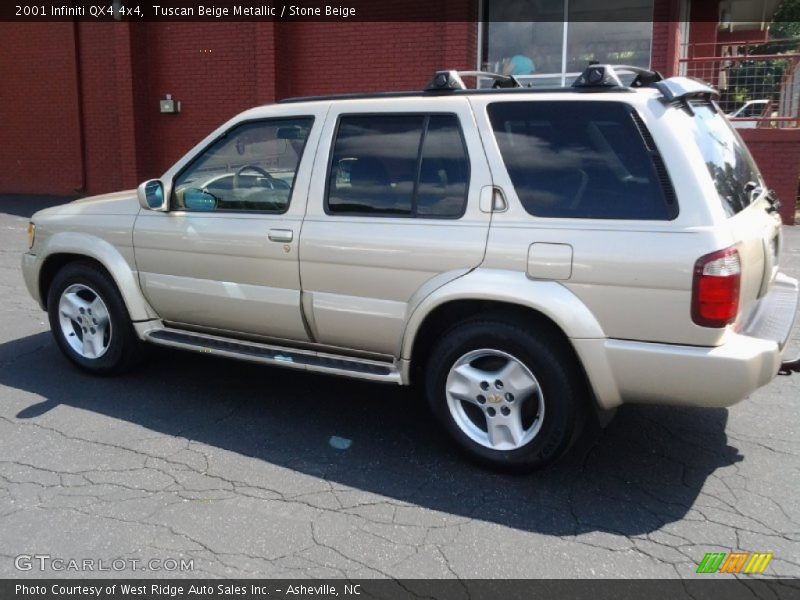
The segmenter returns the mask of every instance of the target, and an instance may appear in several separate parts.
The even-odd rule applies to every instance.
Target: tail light
[[[721,328],[733,322],[738,312],[741,275],[741,265],[738,251],[732,247],[703,256],[695,263],[692,296],[692,320],[699,326]]]

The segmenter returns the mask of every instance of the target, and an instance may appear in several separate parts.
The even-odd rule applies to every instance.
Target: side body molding
[[[583,303],[569,290],[558,282],[533,280],[527,278],[524,272],[505,270],[478,268],[438,288],[420,300],[410,313],[405,329],[399,354],[402,359],[410,359],[415,339],[426,316],[438,307],[448,302],[462,300],[479,300],[503,302],[529,308],[538,311],[551,319],[570,338],[601,339],[606,337],[598,321]]]
[[[115,281],[125,303],[132,321],[141,321],[157,319],[157,315],[143,296],[140,289],[136,272],[116,247],[107,241],[92,235],[75,232],[60,232],[49,236],[39,254],[41,258],[41,265],[50,256],[57,254],[76,254],[95,259],[105,267]]]

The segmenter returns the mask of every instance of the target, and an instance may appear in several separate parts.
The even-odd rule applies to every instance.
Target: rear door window
[[[454,114],[382,114],[378,115],[345,115],[340,118],[331,160],[326,207],[327,213],[341,215],[390,216],[428,218],[458,218],[465,212],[469,175],[469,162],[458,119]]]
[[[499,102],[488,105],[488,113],[501,154],[513,186],[524,208],[529,214],[541,217],[559,218],[669,220],[677,216],[678,208],[675,195],[660,156],[642,121],[629,105],[619,102],[563,102],[533,101],[529,102]]]

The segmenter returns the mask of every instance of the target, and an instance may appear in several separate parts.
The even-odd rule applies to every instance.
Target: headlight
[[[29,221],[27,229],[27,238],[29,250],[33,247],[35,239],[35,224]]]

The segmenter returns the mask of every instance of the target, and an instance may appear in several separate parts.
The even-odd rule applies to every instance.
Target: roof
[[[551,93],[572,93],[576,94],[617,92],[618,93],[629,93],[633,90],[627,87],[619,87],[615,89],[593,89],[564,87],[530,88],[497,89],[489,88],[441,91],[409,91],[387,92],[355,93],[287,98],[279,101],[279,104],[319,101],[370,99],[414,97],[424,97],[428,98],[439,96],[450,97],[454,95],[481,95],[492,94],[515,95],[519,94],[528,95],[534,95]]]
[[[281,100],[280,104],[322,101],[421,97],[429,98],[438,96],[447,97],[465,95],[535,95],[559,93],[586,94],[630,93],[638,89],[647,88],[658,90],[665,102],[684,102],[689,98],[718,96],[718,92],[701,81],[685,77],[663,78],[660,73],[632,66],[590,64],[570,87],[535,88],[522,86],[514,77],[493,73],[473,71],[438,71],[424,90],[414,91],[298,97]],[[494,81],[492,88],[467,88],[461,77],[488,78]],[[633,74],[631,84],[624,85],[620,73]]]

